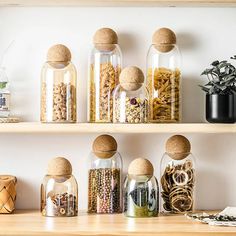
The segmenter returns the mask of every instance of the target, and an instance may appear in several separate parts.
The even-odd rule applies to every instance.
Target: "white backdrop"
[[[113,28],[117,31],[124,59],[124,66],[131,65],[140,66],[145,72],[145,60],[147,51],[151,41],[152,34],[156,29],[164,26],[173,29],[177,34],[178,42],[183,55],[183,116],[184,122],[204,122],[204,93],[196,86],[202,82],[199,75],[206,66],[215,59],[227,59],[232,55],[236,54],[236,8],[128,8],[0,8],[0,50],[1,54],[13,39],[14,43],[5,58],[4,63],[7,69],[12,89],[12,113],[19,116],[25,121],[39,121],[40,81],[40,73],[41,67],[46,58],[47,49],[54,43],[64,43],[72,50],[73,60],[78,69],[78,117],[80,122],[86,121],[87,61],[93,34],[99,28],[104,26]],[[64,156],[71,160],[74,167],[74,172],[79,184],[79,209],[87,209],[87,179],[88,155],[90,151],[92,142],[97,135],[0,135],[0,173],[14,174],[18,177],[18,191],[17,208],[39,208],[39,189],[41,181],[45,173],[47,163],[50,158],[57,156]],[[192,150],[198,162],[197,209],[219,209],[229,205],[236,205],[236,193],[235,189],[236,179],[235,169],[236,170],[235,148],[236,135],[187,135],[192,144]],[[154,163],[156,176],[159,176],[159,163],[164,150],[164,144],[170,134],[163,135],[114,135],[118,142],[119,148],[124,160],[125,172],[129,162],[133,159],[139,157],[147,157]]]

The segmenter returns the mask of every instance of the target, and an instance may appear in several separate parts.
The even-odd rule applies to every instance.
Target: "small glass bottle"
[[[64,217],[77,216],[78,212],[78,187],[77,182],[75,178],[72,174],[72,167],[70,163],[66,158],[58,157],[53,159],[49,162],[47,174],[44,178],[43,182],[41,186],[41,211],[43,216]]]
[[[144,77],[143,72],[138,68],[133,66],[131,67],[127,67],[123,69],[120,75],[120,84],[116,88],[114,92],[113,99],[113,123],[146,123],[148,116],[148,92],[146,88],[143,83],[144,83]]]
[[[174,32],[167,28],[161,28],[154,33],[152,40],[152,44],[149,49],[147,57],[147,77],[146,84],[149,91],[150,100],[149,101],[149,122],[164,122],[169,123],[174,122],[180,122],[181,118],[181,74],[180,70],[181,64],[181,57],[180,52],[176,44],[176,36]]]
[[[93,147],[93,151],[90,155],[90,163],[88,181],[88,213],[107,213],[109,214],[114,213],[118,213],[122,212],[122,198],[121,181],[122,175],[122,159],[120,155],[117,151],[117,145],[116,141],[112,136],[106,135],[101,135],[94,140]]]
[[[47,61],[44,65],[42,69],[41,78],[41,122],[50,122],[65,123],[76,122],[76,94],[77,74],[75,66],[71,63],[71,54],[69,50],[66,46],[58,44],[53,46],[49,49],[47,57]]]
[[[4,67],[0,67],[0,117],[9,117],[10,113],[10,96],[9,83],[8,78],[6,74],[6,71]]]
[[[151,217],[158,216],[159,206],[159,193],[158,184],[157,180],[153,174],[154,171],[153,166],[149,160],[141,158],[138,158],[131,162],[128,169],[128,174],[125,180],[124,185],[124,212],[125,216],[130,217]]]
[[[95,34],[93,40],[94,46],[91,52],[90,59],[90,74],[88,88],[88,122],[102,122],[107,123],[112,122],[113,114],[112,97],[112,93],[116,86],[117,86],[121,69],[121,63],[122,57],[120,48],[118,44],[118,38],[116,33],[112,29],[108,28],[100,28]]]
[[[195,178],[195,161],[193,156],[190,151],[191,147],[190,143],[186,137],[179,135],[174,135],[167,140],[166,147],[166,152],[163,156],[161,162],[161,211],[173,213],[186,213],[194,211],[194,206]]]

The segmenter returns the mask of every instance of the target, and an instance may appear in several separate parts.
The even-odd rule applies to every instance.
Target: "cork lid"
[[[119,80],[121,85],[125,90],[132,91],[136,90],[140,88],[144,82],[144,75],[141,69],[135,66],[129,66],[131,67],[127,67],[122,70],[120,75]]]
[[[191,145],[188,139],[185,137],[181,135],[174,135],[167,140],[166,145],[166,151],[171,158],[175,160],[181,160],[187,157],[189,154],[191,150]]]
[[[134,160],[130,163],[128,170],[128,174],[131,175],[153,175],[154,169],[152,164],[149,160],[142,158],[138,158]]]
[[[118,42],[118,37],[115,31],[110,28],[102,28],[98,30],[97,30],[94,35],[93,40],[94,44],[117,44]]]
[[[92,147],[93,151],[97,157],[107,159],[105,158],[109,158],[113,156],[117,150],[117,143],[113,136],[107,135],[100,135],[94,140],[93,145]]]
[[[67,175],[71,175],[72,173],[72,168],[71,163],[65,158],[61,157],[57,157],[52,159],[51,159],[48,164],[48,168],[47,173],[49,175],[60,175],[58,176]]]
[[[47,61],[50,62],[67,62],[71,61],[71,53],[69,49],[66,46],[61,44],[59,44],[52,46],[48,51],[47,57]]]

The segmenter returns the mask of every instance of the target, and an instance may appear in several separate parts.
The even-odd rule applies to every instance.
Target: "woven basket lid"
[[[15,185],[17,182],[17,178],[15,176],[9,175],[0,175],[0,191],[5,187],[12,183]]]
[[[152,163],[148,160],[144,158],[138,158],[134,160],[130,163],[128,170],[128,174],[131,175],[153,175],[154,171],[154,169]]]
[[[60,62],[65,63],[71,61],[71,53],[69,49],[64,45],[60,44],[59,44],[52,46],[48,51],[47,57],[47,61],[50,62]]]
[[[71,164],[66,158],[62,157],[57,157],[52,159],[51,159],[48,164],[47,174],[50,175],[55,175],[62,176],[71,175],[72,173],[72,168]]]

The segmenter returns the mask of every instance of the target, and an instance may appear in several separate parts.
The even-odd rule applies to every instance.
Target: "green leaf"
[[[0,89],[2,89],[6,88],[6,86],[8,82],[0,82]]]

